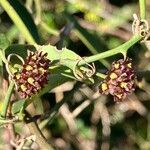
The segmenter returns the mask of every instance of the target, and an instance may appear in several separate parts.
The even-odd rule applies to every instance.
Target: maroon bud
[[[22,69],[21,72],[18,72],[14,74],[14,79],[17,85],[19,94],[20,94],[21,98],[28,98],[35,94],[45,86],[48,82],[48,68],[50,64],[50,60],[46,59],[47,53],[43,53],[42,51],[37,51],[35,52],[29,52],[29,53],[26,59]]]
[[[130,58],[126,58],[125,60],[123,59],[121,59],[112,63],[111,69],[107,72],[107,75],[103,82],[101,83],[100,88],[100,93],[105,94],[110,94],[114,96],[114,101],[120,101],[124,100],[127,96],[128,95],[132,93],[135,89],[135,72],[133,68],[132,61]]]

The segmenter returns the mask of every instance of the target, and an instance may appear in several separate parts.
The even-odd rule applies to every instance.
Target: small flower
[[[121,59],[112,63],[111,69],[107,72],[107,75],[103,82],[101,83],[100,88],[100,93],[105,94],[110,94],[114,96],[114,101],[118,101],[117,102],[121,101],[126,98],[126,96],[132,93],[135,89],[135,72],[133,68],[132,61],[130,58],[126,58],[125,60],[123,59]]]
[[[37,51],[35,52],[29,52],[29,53],[22,67],[22,69],[20,72],[16,72],[14,75],[14,79],[16,83],[18,89],[19,95],[20,93],[21,98],[26,98],[30,97],[34,94],[35,94],[45,86],[48,82],[48,70],[47,72],[50,62],[51,61],[46,58],[47,54],[48,53],[44,53],[41,51]]]

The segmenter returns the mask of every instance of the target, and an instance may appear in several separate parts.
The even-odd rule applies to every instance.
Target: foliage
[[[46,0],[0,0],[0,14],[1,18],[0,31],[0,123],[2,135],[0,139],[0,149],[51,149],[90,149],[88,150],[100,149],[104,150],[111,149],[142,149],[146,150],[150,149],[150,125],[149,102],[150,97],[149,84],[149,66],[150,48],[148,39],[150,31],[148,23],[150,17],[145,15],[150,2],[145,3],[145,0],[133,1],[120,1],[112,0],[108,1],[96,0],[66,0],[58,1],[54,0],[50,1]],[[21,98],[20,91],[26,96]],[[139,15],[133,14],[139,10]],[[117,102],[114,102],[112,95],[114,96]],[[103,94],[112,94],[107,96]]]

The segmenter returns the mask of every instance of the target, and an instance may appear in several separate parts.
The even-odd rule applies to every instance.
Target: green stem
[[[6,97],[5,97],[2,109],[1,114],[2,117],[6,117],[7,110],[9,105],[10,99],[11,101],[11,96],[15,85],[13,81],[11,81],[7,92],[6,95]]]
[[[139,0],[140,11],[140,15],[141,19],[145,19],[146,17],[146,0]]]
[[[29,31],[20,17],[14,9],[9,3],[7,0],[0,0],[0,3],[3,8],[8,14],[9,16],[21,32],[25,34],[24,35],[25,39],[29,42],[28,43],[32,44],[36,44],[36,43]]]
[[[106,78],[106,75],[98,72],[96,74],[97,77],[104,79]]]
[[[91,63],[95,61],[99,61],[98,60],[106,58],[114,55],[120,53],[125,53],[129,48],[140,40],[141,40],[142,37],[140,35],[137,35],[133,36],[130,40],[125,43],[121,45],[116,48],[106,51],[102,53],[98,54],[88,57],[84,58],[84,60],[81,60],[78,65],[80,66],[85,64],[87,63]]]

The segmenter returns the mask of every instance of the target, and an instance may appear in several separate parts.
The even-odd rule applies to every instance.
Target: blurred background
[[[64,99],[66,102],[59,110],[59,112],[53,120],[42,131],[47,139],[55,145],[58,150],[100,150],[98,149],[105,150],[150,150],[150,75],[150,45],[148,42],[144,44],[139,43],[131,47],[127,55],[132,58],[136,69],[137,79],[137,86],[135,92],[124,101],[116,104],[111,96],[100,95],[98,91],[99,80],[93,85],[89,85],[79,82],[68,82],[56,88],[49,93],[45,94],[41,97],[42,101],[44,115],[45,114],[49,113],[54,107],[56,103]],[[62,0],[19,0],[31,15],[33,20],[31,20],[24,15],[22,18],[26,19],[26,25],[29,25],[33,33],[37,43],[42,45],[47,44],[55,45],[59,49],[66,47],[83,57],[95,54],[117,47],[132,37],[132,32],[131,28],[133,19],[133,13],[139,14],[139,9],[138,0]],[[0,7],[0,33],[4,33],[12,45],[13,44],[26,44],[26,41],[23,35],[12,21],[4,10]],[[113,61],[123,57],[121,55],[117,55],[95,63],[97,71],[100,72],[105,73]],[[9,132],[5,128],[0,128],[0,150],[11,149],[13,147],[9,144],[10,138]],[[22,123],[17,123],[15,127],[18,134],[23,137],[30,135],[30,132],[26,126]],[[3,86],[7,83],[2,82],[0,92],[1,104],[6,90]],[[150,1],[147,1],[147,20],[150,21]],[[34,143],[31,149],[38,149],[38,145]],[[41,112],[41,108],[37,108],[36,114]],[[34,20],[35,26],[31,25]]]

